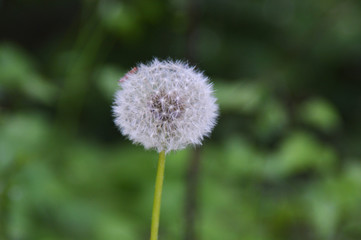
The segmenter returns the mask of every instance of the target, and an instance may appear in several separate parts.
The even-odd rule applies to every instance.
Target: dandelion
[[[213,89],[207,78],[193,67],[179,61],[160,61],[155,59],[148,65],[141,64],[134,68],[123,77],[119,82],[121,89],[116,93],[113,111],[115,118],[115,122],[122,134],[127,136],[130,140],[137,144],[141,144],[147,149],[156,149],[159,153],[159,157],[153,211],[151,235],[151,240],[157,239],[158,235],[158,230],[160,206],[160,202],[164,172],[165,154],[171,151],[183,149],[189,145],[200,145],[204,137],[209,135],[215,125],[218,112],[218,106],[216,103],[216,99],[213,95]]]

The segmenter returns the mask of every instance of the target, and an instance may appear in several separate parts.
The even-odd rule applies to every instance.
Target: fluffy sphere
[[[147,65],[141,64],[134,68],[119,81],[121,89],[116,92],[113,110],[115,118],[115,123],[123,134],[135,143],[141,143],[146,149],[154,148],[159,152],[183,149],[190,144],[201,144],[203,137],[209,135],[215,125],[218,112],[218,107],[216,103],[216,99],[213,95],[212,85],[208,82],[208,78],[188,65],[179,61],[174,62],[170,61],[160,61],[156,59]]]

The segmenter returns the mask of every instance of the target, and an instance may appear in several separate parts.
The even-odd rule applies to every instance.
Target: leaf
[[[341,123],[340,117],[336,109],[327,101],[319,98],[314,98],[316,99],[311,99],[304,103],[300,108],[298,116],[303,122],[326,132],[330,132],[335,130]]]
[[[250,113],[255,111],[258,109],[265,94],[265,89],[260,85],[255,83],[249,82],[251,83],[233,84],[226,85],[222,84],[217,84],[216,89],[217,89],[215,93],[218,99],[219,104],[221,109],[227,111],[233,111],[244,113]]]
[[[288,175],[312,169],[321,172],[326,172],[332,168],[336,160],[336,155],[333,149],[323,144],[310,134],[303,132],[294,132],[284,139],[274,157],[275,163],[279,168],[282,174]]]
[[[1,87],[9,91],[18,91],[27,96],[41,102],[49,104],[54,98],[55,94],[55,87],[50,83],[46,81],[44,77],[39,74],[36,70],[32,59],[27,56],[21,49],[13,45],[6,44],[2,44],[0,47],[0,80],[2,84]]]

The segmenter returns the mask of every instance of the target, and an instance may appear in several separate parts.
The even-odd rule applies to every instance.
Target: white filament
[[[115,118],[115,123],[119,128],[122,133],[135,143],[140,143],[147,149],[154,148],[159,152],[183,149],[190,144],[201,144],[203,137],[209,135],[215,125],[218,112],[218,106],[213,95],[212,85],[208,82],[208,78],[188,65],[179,61],[174,62],[170,61],[160,61],[156,59],[147,65],[142,64],[137,66],[137,70],[127,75],[125,80],[120,83],[121,89],[116,92],[113,110]]]

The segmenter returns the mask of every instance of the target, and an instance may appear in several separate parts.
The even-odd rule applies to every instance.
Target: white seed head
[[[125,76],[120,83],[121,89],[116,92],[113,108],[113,112],[115,117],[115,123],[119,128],[122,133],[135,143],[140,143],[147,149],[154,148],[159,152],[183,149],[190,144],[201,144],[203,137],[209,135],[215,125],[218,112],[218,106],[216,103],[216,99],[213,95],[212,85],[208,82],[208,78],[188,65],[179,61],[174,62],[170,61],[160,61],[156,59],[147,65],[141,64]]]

